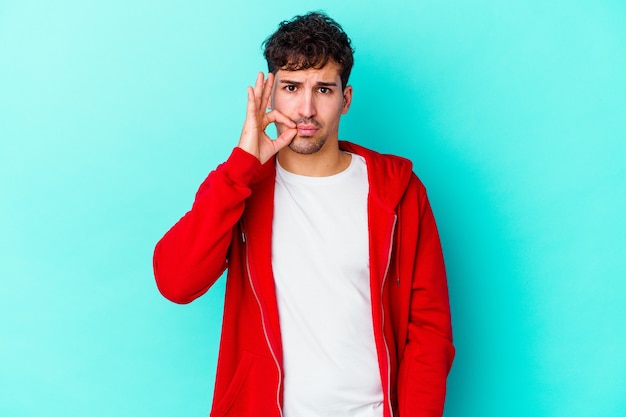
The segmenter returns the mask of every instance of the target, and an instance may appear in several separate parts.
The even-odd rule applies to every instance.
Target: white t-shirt
[[[284,381],[284,417],[381,417],[383,413],[383,395],[373,329],[370,288],[367,207],[368,184],[366,163],[363,158],[353,154],[350,166],[336,175],[325,177],[310,177],[297,175],[286,171],[277,164],[272,243],[272,264],[274,273],[283,347]]]

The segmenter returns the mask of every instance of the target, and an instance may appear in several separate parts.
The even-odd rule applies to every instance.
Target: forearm
[[[398,385],[400,417],[442,417],[446,391],[446,381],[454,356],[454,348],[452,344],[452,332],[447,283],[444,262],[435,221],[425,193],[420,196],[419,208],[420,214],[417,253],[414,268],[409,317],[408,340],[400,364]]]
[[[227,161],[210,173],[199,189],[192,207],[163,237],[156,245],[154,253],[154,272],[157,285],[161,293],[172,302],[187,303],[204,294],[223,272],[227,265],[227,256],[233,231],[243,212],[245,199],[250,195],[249,181],[260,166],[258,159],[236,147]]]

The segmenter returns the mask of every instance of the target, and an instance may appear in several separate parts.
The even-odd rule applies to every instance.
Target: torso
[[[366,164],[362,157],[353,154],[350,166],[338,174],[326,177],[309,177],[292,174],[277,165],[272,244],[272,261],[280,319],[284,372],[284,417],[302,417],[328,415],[336,416],[381,417],[383,396],[373,330],[370,289],[367,207],[368,185]]]

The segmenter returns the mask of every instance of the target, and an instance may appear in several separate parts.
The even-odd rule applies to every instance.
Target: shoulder
[[[411,185],[423,189],[424,186],[418,176],[414,173],[412,161],[404,157],[392,154],[384,154],[362,146],[346,141],[339,141],[340,149],[362,156],[365,160],[369,169],[373,172],[376,178],[382,178],[385,182],[394,181],[407,186]]]
[[[425,198],[426,192],[424,185],[418,177],[413,171],[413,163],[408,159],[400,156],[389,154],[383,154],[356,144],[345,141],[340,141],[340,149],[362,156],[365,159],[368,171],[368,178],[372,192],[382,201],[386,201],[390,206],[394,207],[407,197],[412,196],[418,201],[422,201]]]

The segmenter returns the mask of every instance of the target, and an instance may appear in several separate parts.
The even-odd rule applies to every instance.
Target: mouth
[[[302,137],[308,137],[312,136],[318,131],[318,127],[314,125],[310,124],[298,124],[297,127],[298,135]]]

